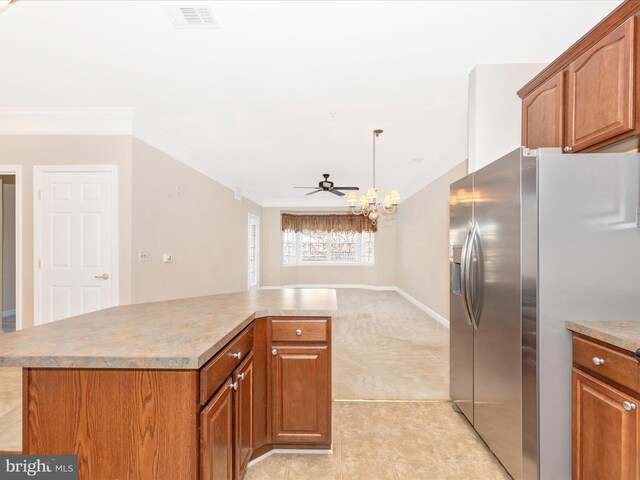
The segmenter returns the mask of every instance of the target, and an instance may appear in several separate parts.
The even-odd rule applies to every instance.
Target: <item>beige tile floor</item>
[[[334,402],[334,453],[330,455],[299,455],[275,454],[249,467],[245,480],[467,480],[502,480],[510,478],[466,421],[453,411],[449,402]]]

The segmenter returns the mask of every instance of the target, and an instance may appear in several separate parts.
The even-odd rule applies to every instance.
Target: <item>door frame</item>
[[[260,265],[261,256],[260,247],[260,237],[261,221],[260,216],[250,213],[248,213],[248,224],[247,239],[249,239],[250,229],[253,222],[257,225],[256,236],[256,284],[251,286],[251,281],[249,269],[249,259],[251,248],[249,240],[247,244],[247,290],[255,290],[260,288],[260,276],[261,272]]]
[[[41,270],[37,262],[41,257],[41,204],[38,197],[42,186],[42,175],[46,173],[110,173],[112,180],[112,201],[113,223],[112,227],[113,237],[112,247],[113,259],[112,277],[113,282],[112,295],[112,306],[119,306],[119,230],[118,199],[118,166],[113,164],[96,165],[89,164],[85,165],[37,165],[33,167],[33,243],[34,247],[33,254],[34,284],[34,316],[33,320],[34,326],[41,325]]]
[[[15,264],[16,275],[15,279],[16,285],[15,303],[16,331],[21,330],[23,325],[23,307],[22,302],[23,280],[23,184],[22,165],[0,165],[0,175],[15,175],[15,239],[16,245],[15,258],[16,266]]]

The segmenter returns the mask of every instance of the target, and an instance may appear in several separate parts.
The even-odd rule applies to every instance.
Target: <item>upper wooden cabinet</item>
[[[529,148],[550,147],[563,147],[563,111],[564,95],[563,91],[564,81],[564,74],[562,70],[539,87],[530,95],[522,101],[522,143]]]
[[[578,151],[602,141],[633,130],[635,122],[634,73],[634,30],[635,18],[630,18],[597,43],[577,59],[569,64],[567,78],[568,87],[567,116],[567,134],[568,146],[574,151]]]
[[[596,151],[605,147],[626,151],[640,147],[640,120],[637,105],[640,95],[637,90],[640,46],[636,40],[640,8],[640,1],[626,1],[548,66],[518,92],[522,102],[522,144],[528,148],[549,147],[562,147],[564,152]]]

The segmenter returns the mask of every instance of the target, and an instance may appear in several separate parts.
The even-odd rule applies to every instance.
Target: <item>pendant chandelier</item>
[[[391,190],[390,194],[385,194],[383,202],[378,202],[378,192],[376,186],[375,177],[376,159],[375,155],[376,139],[384,131],[376,128],[373,132],[373,186],[367,190],[367,194],[358,198],[355,192],[350,192],[347,197],[347,200],[351,206],[351,210],[354,215],[362,215],[367,216],[374,226],[376,225],[381,213],[389,215],[395,212],[400,200],[400,193],[396,190]]]

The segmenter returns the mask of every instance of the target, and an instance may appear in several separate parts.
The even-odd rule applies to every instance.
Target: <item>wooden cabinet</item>
[[[233,458],[234,445],[233,440],[234,420],[233,403],[233,392],[231,379],[228,379],[202,411],[200,415],[200,456],[201,480],[232,480],[234,471]]]
[[[635,18],[632,17],[603,38],[577,59],[570,63],[567,70],[567,145],[575,152],[634,129],[635,118],[634,77],[634,32]]]
[[[640,20],[640,2],[626,1],[548,66],[518,92],[522,102],[522,144],[528,148],[549,147],[562,147],[565,152],[597,151],[606,147],[613,151],[627,151],[640,149],[640,119],[637,105],[640,100],[638,73],[640,68],[639,50],[640,46],[636,39],[638,24]]]
[[[234,426],[235,438],[234,447],[235,457],[234,462],[235,474],[237,479],[242,479],[253,452],[254,404],[254,369],[253,352],[249,355],[234,375],[235,380],[237,383],[237,389],[234,395],[235,422]]]
[[[327,444],[331,442],[331,427],[330,367],[327,346],[310,347],[306,346],[278,346],[273,357],[271,370],[273,409],[273,443]]]
[[[629,352],[574,334],[573,341],[573,360],[574,366],[572,375],[573,391],[572,473],[573,480],[613,479],[622,480],[640,480],[639,457],[640,443],[640,387],[638,383],[640,376],[640,364]]]
[[[564,72],[561,71],[548,80],[522,101],[522,143],[529,148],[552,147],[561,147],[565,144],[563,138],[564,126],[563,106],[564,100]]]
[[[607,479],[634,480],[640,478],[638,470],[638,452],[640,445],[638,435],[640,431],[640,418],[637,407],[632,407],[640,402],[633,397],[610,385],[574,368],[573,373],[573,480]]]

